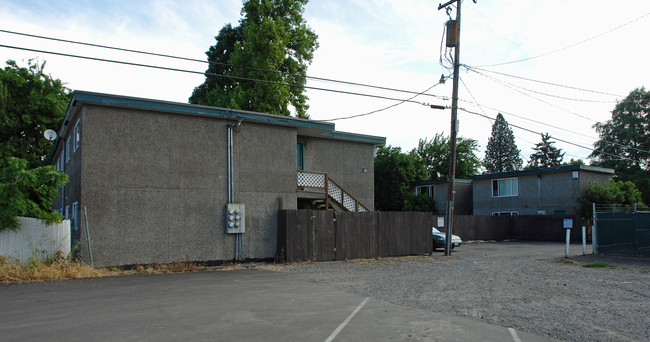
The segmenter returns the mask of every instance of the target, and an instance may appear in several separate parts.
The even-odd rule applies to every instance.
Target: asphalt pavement
[[[403,307],[337,290],[314,282],[297,280],[278,272],[256,269],[176,274],[128,276],[19,284],[0,284],[0,341],[246,341],[519,341],[548,341],[548,338],[461,318]]]

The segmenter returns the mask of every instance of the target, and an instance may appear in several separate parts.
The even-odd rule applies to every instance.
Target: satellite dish
[[[50,129],[46,129],[44,133],[44,136],[47,140],[52,141],[56,139],[57,138],[57,134],[54,130]]]

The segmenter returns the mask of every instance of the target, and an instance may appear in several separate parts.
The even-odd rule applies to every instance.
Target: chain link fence
[[[44,224],[41,220],[33,218],[19,217],[21,225],[21,229],[17,231],[7,230],[0,232],[0,255],[25,262],[29,262],[33,258],[43,261],[54,256],[57,251],[61,252],[64,255],[68,255],[71,251],[71,220],[65,220],[59,224],[49,225]]]

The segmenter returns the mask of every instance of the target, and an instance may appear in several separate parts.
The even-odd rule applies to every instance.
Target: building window
[[[80,144],[80,136],[79,125],[79,121],[77,121],[77,123],[75,125],[73,134],[74,144],[74,151],[76,152]]]
[[[496,212],[492,212],[492,215],[495,216],[514,216],[518,215],[518,211],[498,211]]]
[[[416,189],[416,194],[425,194],[432,198],[434,197],[434,186],[432,185],[427,185],[425,186],[417,186]]]
[[[504,179],[496,179],[492,180],[492,197],[507,197],[518,196],[518,182],[517,178],[506,178]]]
[[[69,137],[67,140],[67,142],[65,148],[65,159],[67,163],[70,159],[70,155],[71,151],[70,150],[72,137]]]
[[[72,205],[72,218],[71,223],[74,230],[77,230],[78,228],[77,222],[78,214],[78,202],[74,202]]]
[[[62,139],[62,145],[61,152],[59,160],[60,166],[60,171],[63,172],[65,171],[65,153],[66,149],[65,146],[65,139]]]
[[[304,157],[305,143],[303,142],[297,142],[297,169],[300,170],[304,170]]]

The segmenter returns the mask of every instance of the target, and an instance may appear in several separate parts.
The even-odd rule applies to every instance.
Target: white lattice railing
[[[305,187],[322,189],[326,190],[328,197],[336,202],[347,210],[353,212],[368,212],[369,210],[356,199],[328,177],[327,173],[303,171],[297,171],[297,184],[298,188],[305,188]]]

